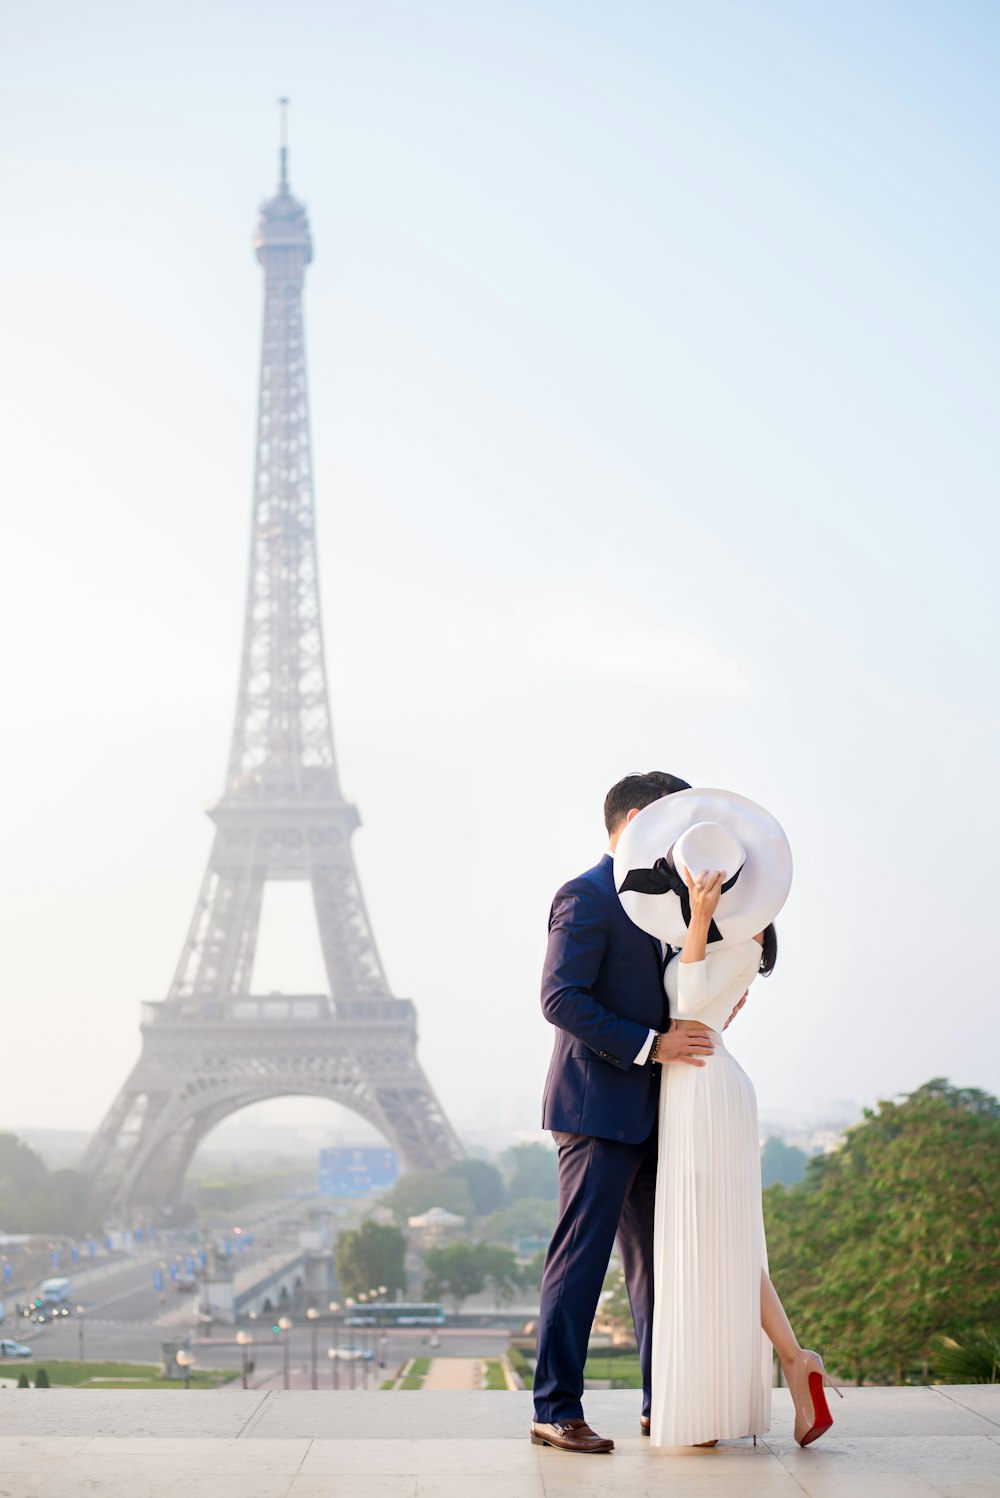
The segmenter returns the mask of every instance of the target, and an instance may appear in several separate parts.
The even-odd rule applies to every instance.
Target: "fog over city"
[[[235,704],[245,597],[261,318],[261,273],[250,247],[260,203],[278,182],[278,94],[289,95],[290,188],[307,205],[315,249],[304,300],[324,633],[340,784],[363,818],[352,847],[392,993],[416,1002],[421,1065],[463,1143],[491,1151],[537,1134],[552,1033],[538,1010],[539,977],[551,894],[604,851],[603,794],[625,772],[657,768],[753,797],[781,819],[796,858],[774,977],[755,985],[730,1046],[755,1081],[762,1117],[806,1134],[937,1076],[997,1093],[1000,1021],[986,935],[995,924],[997,691],[998,55],[1000,13],[989,7],[699,5],[293,5],[175,6],[158,21],[109,0],[84,9],[47,0],[7,15],[1,141],[7,209],[0,284],[7,547],[0,606],[6,655],[2,1131],[93,1131],[139,1055],[139,1002],[166,996],[212,842],[204,807],[222,793]],[[253,992],[319,993],[326,983],[307,886],[285,883],[266,892]],[[223,1124],[307,1130],[315,1143],[373,1137],[329,1102],[292,1097]]]

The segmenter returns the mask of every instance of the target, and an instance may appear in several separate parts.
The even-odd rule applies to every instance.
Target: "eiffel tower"
[[[250,1104],[289,1094],[321,1096],[352,1110],[385,1135],[408,1168],[437,1168],[464,1153],[417,1060],[415,1005],[392,995],[377,951],[349,842],[361,819],[341,793],[335,760],[321,628],[301,291],[313,247],[305,208],[289,193],[283,100],[279,191],[262,206],[255,246],[265,285],[251,553],[237,709],[224,796],[210,811],[217,832],[189,930],[166,1001],[143,1004],[141,1056],[83,1156],[98,1200],[113,1214],[176,1203],[187,1167],[199,1141],[225,1117]],[[330,995],[256,996],[250,990],[264,886],[268,880],[309,880]]]

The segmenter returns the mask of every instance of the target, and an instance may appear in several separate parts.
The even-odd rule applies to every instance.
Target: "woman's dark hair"
[[[762,949],[759,973],[765,976],[770,975],[774,968],[777,955],[777,939],[775,926],[772,922],[765,929],[763,933]]]

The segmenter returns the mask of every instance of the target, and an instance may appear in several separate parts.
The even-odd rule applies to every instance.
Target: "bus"
[[[356,1307],[343,1319],[346,1326],[440,1326],[445,1323],[445,1315],[443,1305],[439,1303],[420,1303],[386,1302],[381,1304],[366,1307],[362,1310]]]

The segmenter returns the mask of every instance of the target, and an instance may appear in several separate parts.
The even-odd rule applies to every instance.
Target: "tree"
[[[540,1289],[546,1255],[546,1250],[539,1250],[521,1270],[522,1284],[525,1289]]]
[[[881,1102],[831,1155],[811,1158],[804,1182],[788,1189],[775,1184],[764,1192],[771,1274],[801,1341],[822,1348],[828,1365],[860,1381],[897,1382],[927,1374],[942,1336],[961,1342],[980,1327],[1000,1322],[1000,1282],[996,1274],[996,1245],[1000,1238],[1000,1102],[990,1095],[935,1079],[898,1102]]]
[[[35,1388],[50,1388],[50,1383],[49,1377],[45,1368],[39,1368],[36,1373],[35,1384]]]
[[[512,1202],[525,1197],[534,1197],[554,1201],[558,1195],[557,1156],[554,1150],[540,1143],[533,1142],[514,1146],[503,1153],[501,1163],[505,1171],[508,1197]]]
[[[605,1277],[598,1308],[596,1319],[609,1326],[614,1333],[623,1334],[634,1330],[631,1309],[623,1270],[620,1265],[609,1269]]]
[[[476,1216],[484,1216],[503,1207],[506,1201],[506,1193],[502,1176],[496,1166],[486,1161],[475,1159],[465,1159],[451,1163],[443,1174],[464,1181],[468,1189]]]
[[[447,1246],[429,1249],[425,1256],[426,1275],[423,1294],[429,1301],[448,1297],[457,1313],[466,1299],[479,1293],[484,1289],[486,1276],[480,1254],[480,1246],[466,1241],[457,1241]]]
[[[482,1226],[484,1236],[493,1241],[508,1243],[525,1236],[550,1236],[555,1226],[557,1210],[555,1201],[527,1197],[514,1202],[508,1207],[491,1215]]]
[[[338,1279],[344,1295],[356,1297],[374,1287],[385,1285],[390,1298],[407,1287],[404,1265],[405,1237],[397,1227],[380,1225],[368,1219],[356,1230],[346,1230],[338,1235],[334,1251]]]
[[[471,1220],[476,1214],[469,1188],[465,1181],[443,1172],[429,1171],[418,1171],[404,1175],[383,1199],[383,1204],[390,1209],[398,1222],[404,1225],[411,1216],[421,1215],[434,1205]]]
[[[804,1178],[809,1157],[802,1149],[787,1144],[776,1136],[770,1136],[764,1144],[761,1154],[762,1183],[764,1187],[777,1183],[786,1186],[794,1185]]]
[[[512,1249],[496,1243],[480,1243],[477,1247],[478,1256],[488,1285],[493,1288],[496,1309],[512,1300],[515,1294],[522,1286],[522,1276]]]
[[[0,1222],[7,1231],[80,1235],[100,1228],[100,1218],[90,1203],[90,1183],[86,1177],[73,1169],[49,1172],[41,1156],[13,1134],[0,1134]]]
[[[17,1384],[17,1388],[30,1388],[31,1386],[27,1375],[25,1371],[21,1370],[18,1377]]]

